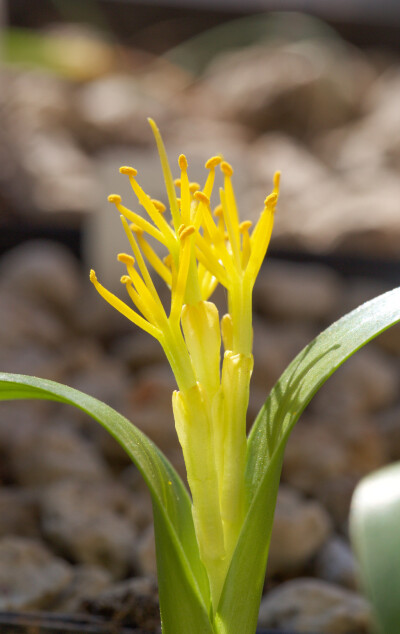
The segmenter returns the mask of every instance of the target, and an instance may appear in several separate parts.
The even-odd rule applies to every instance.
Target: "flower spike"
[[[187,157],[181,153],[178,160],[180,176],[173,180],[164,145],[155,122],[149,120],[156,140],[165,181],[171,217],[167,217],[165,204],[147,195],[138,183],[136,168],[122,166],[119,171],[128,177],[138,201],[147,213],[147,219],[124,206],[118,193],[108,197],[120,213],[121,220],[132,254],[120,253],[117,258],[126,268],[126,273],[120,277],[135,310],[102,286],[92,270],[90,278],[96,289],[107,302],[138,326],[156,338],[162,346],[175,376],[179,390],[173,394],[173,408],[176,428],[183,452],[192,499],[193,521],[201,559],[208,574],[213,610],[217,607],[246,512],[245,460],[247,448],[246,425],[249,385],[253,366],[252,345],[252,289],[270,240],[279,190],[279,172],[274,175],[272,193],[265,199],[264,208],[254,228],[249,220],[240,222],[232,183],[233,167],[220,156],[211,157],[204,165],[208,172],[203,188],[189,180]],[[228,312],[220,319],[217,307],[208,300],[219,282],[227,291]],[[148,264],[169,287],[171,295],[169,311],[164,308],[150,273]],[[220,204],[212,212],[211,201],[218,165],[222,173],[223,186],[220,190]],[[151,240],[156,241],[164,251],[160,253]],[[225,349],[221,368],[221,340]],[[180,187],[180,198],[176,194],[175,187]]]

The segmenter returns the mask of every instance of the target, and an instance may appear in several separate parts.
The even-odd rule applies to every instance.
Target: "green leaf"
[[[392,634],[400,630],[400,488],[400,462],[384,468],[368,476],[361,481],[354,492],[350,515],[350,528],[352,543],[360,564],[361,580],[374,608],[379,630],[382,634]]]
[[[290,432],[307,405],[318,390],[335,370],[363,345],[400,320],[400,287],[371,300],[337,321],[322,333],[301,352],[288,367],[275,385],[254,424],[249,437],[246,476],[248,489],[249,509],[228,573],[218,609],[217,623],[220,633],[237,632],[244,634],[254,634],[263,584],[276,500],[284,451]]]
[[[124,417],[102,402],[90,396],[69,387],[50,381],[33,377],[0,373],[0,400],[25,399],[46,399],[71,404],[84,411],[101,424],[121,445],[140,471],[150,491],[153,504],[157,550],[157,562],[160,570],[159,581],[159,592],[164,634],[175,634],[189,631],[195,634],[211,634],[213,630],[208,615],[210,602],[208,582],[205,571],[200,559],[192,518],[190,497],[180,478],[163,454],[146,436]]]

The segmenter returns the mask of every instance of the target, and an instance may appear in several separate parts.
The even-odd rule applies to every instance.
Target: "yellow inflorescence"
[[[265,199],[264,208],[254,228],[250,220],[240,221],[232,183],[233,168],[220,156],[211,157],[205,164],[208,173],[203,188],[197,183],[189,181],[187,157],[181,153],[178,160],[180,176],[174,181],[160,134],[154,122],[150,120],[160,156],[172,221],[165,217],[166,204],[145,194],[137,180],[137,170],[126,165],[119,170],[128,177],[138,202],[145,210],[147,218],[123,205],[119,195],[113,194],[107,199],[117,207],[132,254],[120,253],[117,258],[127,269],[120,279],[133,305],[128,305],[101,285],[92,270],[89,278],[103,298],[138,326],[159,340],[171,365],[180,391],[175,393],[173,398],[176,426],[184,455],[193,502],[193,516],[201,556],[209,575],[213,602],[218,601],[226,571],[238,537],[245,507],[244,465],[246,450],[246,414],[249,384],[252,370],[252,289],[269,244],[279,190],[279,173],[275,173],[273,191]],[[228,310],[220,322],[217,308],[208,300],[219,283],[227,290]],[[148,264],[170,288],[171,296],[169,311],[162,303],[149,271]],[[223,186],[219,192],[220,203],[212,210],[211,203],[217,167],[222,171]],[[221,370],[221,337],[225,351]]]

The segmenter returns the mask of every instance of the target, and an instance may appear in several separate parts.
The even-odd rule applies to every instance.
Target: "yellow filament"
[[[239,242],[239,229],[237,221],[234,214],[227,200],[225,191],[221,188],[220,194],[225,224],[227,228],[228,236],[233,256],[233,260],[238,271],[242,270],[241,269],[241,264]]]
[[[181,154],[178,160],[181,171],[181,222],[186,225],[190,223],[190,206],[191,198],[189,186],[189,181],[187,172],[188,164],[187,160],[185,155]]]
[[[261,266],[269,244],[272,232],[274,221],[274,212],[278,196],[278,192],[274,192],[265,198],[265,207],[258,221],[250,239],[251,245],[251,251],[246,271],[246,277],[249,283],[253,285]]]
[[[220,204],[215,207],[214,212],[215,217],[218,219],[218,230],[223,234],[225,231],[225,226],[223,212],[222,205]]]
[[[156,321],[152,310],[146,299],[142,298],[138,291],[133,287],[133,283],[132,279],[130,275],[123,275],[120,281],[124,284],[129,295],[131,299],[134,304],[140,311],[145,318],[151,323],[156,326]]]
[[[157,302],[139,274],[130,262],[118,256],[118,259],[126,264],[128,274],[131,279],[139,297],[136,303],[137,306],[142,313],[148,320],[148,321],[160,326],[165,322],[167,318],[163,307],[157,295]],[[123,256],[125,254],[119,254]]]
[[[170,316],[170,322],[179,321],[184,299],[191,255],[192,248],[190,236],[194,231],[194,227],[189,226],[182,229],[181,234],[181,240],[182,246],[180,254],[178,269],[175,282],[173,286]],[[189,229],[193,229],[188,232]]]
[[[171,172],[164,144],[157,126],[153,120],[149,117],[148,121],[152,129],[156,142],[159,154],[164,177],[170,207],[175,231],[179,227],[180,221],[180,216],[175,192],[174,183]]]
[[[131,186],[139,202],[144,208],[157,227],[164,236],[167,245],[169,246],[170,250],[174,248],[174,234],[171,228],[167,222],[157,209],[148,195],[144,191],[137,182],[133,176],[129,176]]]
[[[169,287],[171,287],[172,281],[172,277],[171,272],[161,259],[155,252],[144,237],[142,231],[138,232],[133,226],[130,227],[135,234],[140,248],[143,254],[146,258],[153,268]]]
[[[162,334],[158,328],[148,322],[142,317],[128,306],[121,300],[99,283],[94,270],[90,270],[90,279],[97,291],[109,304],[133,323],[153,336],[158,340]]]
[[[127,236],[133,252],[137,262],[144,281],[153,299],[160,309],[164,310],[162,304],[154,285],[145,263],[141,252],[134,236],[125,218],[121,215],[121,221],[123,225],[124,230]]]
[[[249,231],[252,225],[252,222],[248,220],[241,223],[239,227],[240,232],[242,236],[242,254],[241,261],[243,270],[245,269],[248,263],[250,257],[251,249],[251,244],[250,240]]]
[[[121,196],[113,194],[115,195],[109,195],[108,200],[109,202],[114,203],[118,211],[129,220],[133,222],[139,226],[150,235],[161,243],[165,246],[166,242],[165,238],[161,232],[155,227],[141,216],[138,214],[130,210],[121,204]]]
[[[218,280],[223,286],[228,287],[229,283],[225,269],[220,263],[214,252],[212,247],[203,236],[198,233],[196,235],[196,246],[197,244],[196,254],[198,259]]]

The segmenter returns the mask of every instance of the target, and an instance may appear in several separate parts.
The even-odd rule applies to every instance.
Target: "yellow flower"
[[[162,139],[154,122],[149,120],[158,146],[172,221],[165,219],[166,206],[146,194],[136,180],[137,172],[133,167],[120,167],[120,173],[127,175],[138,202],[146,212],[148,219],[124,206],[119,195],[110,195],[109,200],[117,207],[132,253],[120,253],[117,258],[127,269],[121,280],[134,307],[128,305],[101,285],[93,270],[89,277],[102,297],[135,324],[156,338],[162,346],[174,373],[179,390],[173,393],[173,406],[176,428],[184,456],[193,505],[193,517],[201,557],[208,573],[213,603],[217,604],[246,511],[244,474],[247,443],[246,434],[246,415],[253,362],[252,351],[252,290],[270,241],[279,189],[279,173],[275,174],[273,192],[265,199],[263,211],[253,231],[251,221],[240,222],[232,182],[233,168],[220,156],[211,157],[205,164],[208,174],[203,188],[189,181],[187,158],[179,155],[180,178],[173,180]],[[171,289],[171,302],[168,310],[162,305],[145,260]],[[209,299],[219,282],[227,291],[228,311],[220,321],[217,308]],[[220,204],[212,211],[211,202],[217,166],[223,174],[223,186],[220,190]],[[161,258],[148,241],[148,236],[159,243],[165,251],[165,257]],[[221,335],[225,351],[221,369]]]

